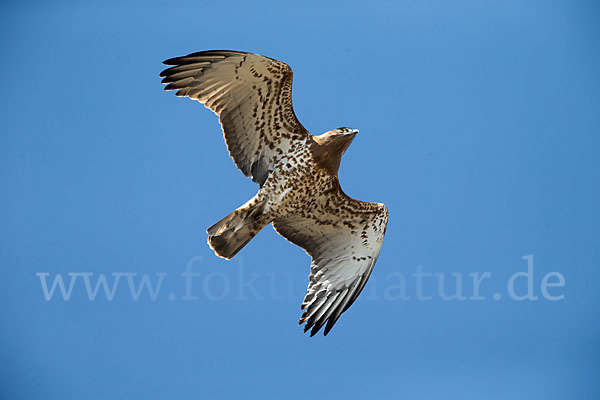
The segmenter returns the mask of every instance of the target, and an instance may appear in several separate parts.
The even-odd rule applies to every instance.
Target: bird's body
[[[363,288],[377,259],[387,224],[388,212],[383,204],[358,201],[347,196],[341,189],[337,174],[342,156],[358,131],[347,128],[338,128],[319,136],[310,135],[299,122],[293,111],[291,99],[292,71],[285,63],[253,54],[228,51],[208,51],[164,61],[168,65],[175,65],[161,73],[168,89],[178,89],[177,95],[196,99],[219,115],[229,152],[238,167],[260,185],[258,193],[245,204],[207,230],[209,244],[216,254],[229,260],[265,226],[271,222],[278,233],[293,243],[305,249],[312,259],[308,291],[301,308],[305,311],[299,323],[306,322],[305,331],[312,328],[311,337],[326,323],[326,335],[342,313],[351,305]]]

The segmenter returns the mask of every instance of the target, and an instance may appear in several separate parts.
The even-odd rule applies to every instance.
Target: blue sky
[[[0,17],[3,86],[0,146],[0,263],[3,275],[0,297],[0,393],[10,399],[149,399],[345,397],[427,399],[596,399],[600,395],[599,244],[600,46],[599,7],[594,1],[398,1],[394,2],[269,2],[86,2],[2,2]],[[385,203],[391,212],[388,230],[374,273],[364,292],[327,337],[304,335],[297,325],[308,276],[309,257],[267,227],[231,262],[216,258],[206,244],[205,229],[253,196],[257,189],[229,160],[215,116],[197,103],[163,92],[158,75],[164,59],[206,49],[237,49],[285,60],[294,70],[294,105],[300,120],[315,135],[343,125],[361,130],[341,162],[340,179],[345,192],[358,199]],[[512,274],[528,271],[527,255],[533,255],[532,300],[514,300],[507,288]],[[459,275],[466,300],[446,300],[440,296],[438,276],[423,277],[422,291],[432,299],[419,300],[415,272],[443,274],[449,295]],[[111,285],[120,276],[112,301],[101,290],[92,301],[85,290],[85,278],[94,286],[103,273]],[[73,291],[66,301],[57,290],[46,300],[42,285],[62,276],[67,284],[74,275]],[[564,277],[564,285],[547,288],[552,301],[542,295],[542,280],[553,271]],[[144,287],[135,301],[128,284],[138,287],[145,273],[157,291],[154,301]],[[473,300],[472,274],[490,274],[480,286],[480,300]],[[527,277],[516,277],[513,291],[521,296],[528,292]],[[183,275],[188,265],[195,274],[188,294]],[[556,273],[546,283],[560,284]]]

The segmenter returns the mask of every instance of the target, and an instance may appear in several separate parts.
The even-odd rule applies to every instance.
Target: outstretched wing
[[[304,331],[311,329],[311,337],[315,334],[327,323],[323,335],[327,335],[342,313],[348,309],[363,289],[370,275],[379,254],[388,221],[388,211],[383,204],[363,202],[351,198],[344,194],[338,183],[337,188],[327,193],[323,199],[319,199],[315,208],[308,213],[297,214],[274,221],[273,225],[279,234],[293,243],[305,249],[312,258],[308,289],[301,307],[305,311],[299,323],[306,323]]]
[[[167,84],[164,90],[177,90],[176,96],[185,96],[198,101],[219,115],[229,153],[240,170],[262,186],[269,172],[284,152],[288,153],[310,137],[295,115],[292,105],[292,69],[282,62],[255,54],[240,52],[219,50],[199,52],[167,60],[163,64],[174,66],[161,72],[162,82]]]

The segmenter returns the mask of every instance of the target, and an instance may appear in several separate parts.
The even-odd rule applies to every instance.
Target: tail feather
[[[208,236],[208,243],[218,256],[228,259],[232,258],[236,254],[266,225],[270,222],[263,216],[264,202],[252,205],[251,207],[244,206],[236,210],[207,229]]]

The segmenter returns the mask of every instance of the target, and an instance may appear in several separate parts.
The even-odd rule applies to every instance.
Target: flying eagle
[[[176,95],[197,100],[218,115],[229,153],[238,168],[260,186],[258,193],[244,205],[207,229],[208,243],[218,256],[229,259],[237,253],[265,226],[272,222],[277,233],[305,250],[312,258],[308,289],[301,307],[304,312],[298,324],[306,323],[304,329],[314,335],[326,324],[324,335],[328,334],[342,313],[350,307],[365,286],[379,254],[388,221],[388,211],[383,204],[360,201],[347,196],[340,187],[338,172],[341,158],[359,130],[345,128],[335,129],[314,137],[299,123],[292,106],[292,70],[287,64],[267,57],[243,52],[218,50],[199,52],[163,61],[169,67],[160,74],[166,90],[177,90]]]

